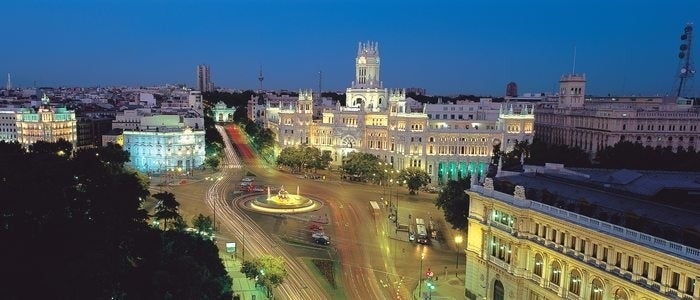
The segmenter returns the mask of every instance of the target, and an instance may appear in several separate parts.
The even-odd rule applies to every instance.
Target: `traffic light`
[[[433,290],[435,289],[435,285],[430,281],[427,281],[426,283],[429,290]]]

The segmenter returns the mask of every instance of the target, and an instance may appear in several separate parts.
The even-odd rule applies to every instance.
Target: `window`
[[[642,267],[642,273],[641,275],[646,278],[648,278],[649,264],[649,262],[644,261]]]
[[[686,289],[685,293],[689,295],[694,295],[695,285],[695,279],[689,276],[687,277],[686,278]]]
[[[634,257],[632,256],[628,256],[627,268],[627,271],[633,272],[634,264]]]
[[[661,281],[662,276],[663,272],[663,268],[659,266],[657,266],[656,269],[654,281],[658,283],[662,282]]]
[[[603,247],[603,256],[602,260],[607,263],[608,261],[608,254],[609,250],[606,246],[604,249]]]
[[[570,247],[568,248],[575,249],[577,248],[575,248],[576,244],[577,238],[573,236],[571,236],[570,245]]]
[[[555,261],[555,262],[552,263],[550,277],[550,282],[556,285],[558,285],[560,284],[561,270],[559,263]]]
[[[590,300],[602,300],[603,298],[603,287],[602,283],[598,278],[594,279],[591,285],[591,289]]]
[[[592,248],[592,252],[591,254],[594,258],[598,258],[598,246],[597,244],[593,244]]]
[[[680,274],[675,272],[672,273],[671,282],[671,288],[675,289],[677,290],[679,286],[680,276]]]
[[[533,272],[536,275],[541,277],[542,275],[542,269],[543,261],[542,257],[539,253],[535,255],[535,264]]]
[[[565,234],[564,232],[560,232],[559,244],[563,246],[565,242]]]
[[[616,253],[615,266],[617,267],[621,267],[622,255],[621,251]]]
[[[577,295],[580,295],[581,283],[581,276],[578,270],[572,270],[570,274],[569,288],[569,292],[573,293]]]

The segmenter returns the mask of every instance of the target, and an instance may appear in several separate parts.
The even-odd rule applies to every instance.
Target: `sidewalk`
[[[431,282],[435,289],[429,290],[427,283],[425,279],[421,282],[422,286],[419,293],[419,288],[417,285],[412,293],[413,299],[418,300],[430,299],[433,300],[442,299],[446,300],[450,299],[454,300],[461,299],[466,299],[464,292],[464,274],[462,269],[462,271],[457,278],[454,273],[448,273],[446,278],[443,273],[436,275]]]
[[[232,258],[233,255],[224,252],[220,252],[220,256],[229,275],[232,279],[233,296],[239,295],[241,300],[263,300],[267,299],[264,290],[255,287],[255,280],[247,279],[244,274],[240,272],[241,264],[241,259]]]

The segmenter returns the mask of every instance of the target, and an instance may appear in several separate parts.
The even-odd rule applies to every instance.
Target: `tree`
[[[345,173],[361,179],[366,180],[374,175],[375,179],[384,174],[380,164],[380,159],[375,155],[367,153],[357,152],[353,152],[349,154],[344,162],[343,169]]]
[[[267,288],[268,297],[269,296],[271,288],[276,287],[282,283],[288,274],[285,267],[285,262],[283,257],[268,255],[264,255],[253,261],[244,261],[239,272],[244,273],[247,278],[256,280],[256,284],[259,284]]]
[[[213,223],[212,219],[208,216],[205,216],[201,214],[199,214],[192,219],[192,225],[198,232],[205,233],[209,235],[213,234]]]
[[[453,229],[465,230],[467,226],[467,219],[469,211],[469,196],[464,192],[470,188],[470,175],[466,178],[458,181],[448,181],[446,185],[439,194],[435,202],[436,207],[442,209],[446,220],[451,224]]]
[[[156,205],[154,217],[158,220],[164,220],[163,229],[164,230],[168,229],[167,222],[169,220],[175,220],[181,217],[178,211],[179,204],[176,200],[174,194],[167,192],[161,192],[153,195],[153,197],[159,201]]]
[[[422,187],[426,185],[430,182],[430,177],[427,172],[420,168],[414,167],[410,167],[400,171],[399,176],[399,180],[405,180],[410,194],[413,195]]]
[[[220,159],[218,156],[213,155],[209,156],[206,156],[204,164],[215,170],[219,167],[220,163]]]
[[[198,299],[231,299],[231,282],[218,256],[218,251],[212,242],[173,230],[164,232],[146,225],[147,215],[141,207],[142,200],[149,195],[144,177],[121,165],[128,160],[128,154],[116,146],[79,150],[73,155],[58,155],[57,151],[17,152],[15,147],[0,144],[0,188],[0,194],[4,196],[0,202],[0,244],[13,247],[0,247],[0,256],[13,259],[3,260],[3,270],[12,274],[0,286],[0,294],[7,299],[38,299],[49,298],[72,299]],[[51,260],[36,260],[45,254],[47,244],[51,246]],[[62,146],[46,144],[34,149],[58,149]],[[42,289],[26,289],[28,281]]]
[[[56,154],[62,156],[70,156],[71,152],[72,152],[73,148],[72,144],[61,138],[56,143],[43,141],[38,141],[33,144],[29,146],[29,152],[35,153],[52,154]]]

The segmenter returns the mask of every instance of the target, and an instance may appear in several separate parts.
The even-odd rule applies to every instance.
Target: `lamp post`
[[[454,238],[457,250],[456,261],[456,277],[458,277],[458,270],[459,260],[460,248],[459,250],[462,241],[462,237],[463,236],[459,235]]]
[[[423,261],[426,253],[422,252],[421,253],[420,267],[419,278],[419,283],[418,281],[419,289],[419,295],[417,296],[421,297],[422,295],[422,278],[423,274],[422,271]]]

